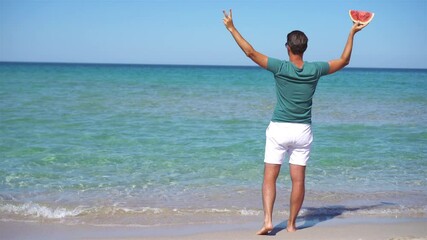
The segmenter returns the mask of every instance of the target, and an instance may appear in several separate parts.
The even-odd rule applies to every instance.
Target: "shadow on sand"
[[[351,208],[340,205],[330,206],[318,208],[309,207],[307,208],[303,208],[304,214],[297,218],[297,223],[304,222],[304,223],[296,228],[299,230],[312,227],[322,222],[328,221],[341,215],[347,212],[351,212],[363,210],[368,210],[378,208],[387,205],[394,205],[393,203],[381,202],[382,203],[369,206],[363,206]],[[279,232],[287,228],[287,221],[284,221],[279,224],[275,226],[269,234],[274,236]]]

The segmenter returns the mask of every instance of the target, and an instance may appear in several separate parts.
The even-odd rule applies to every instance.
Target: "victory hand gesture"
[[[224,16],[223,20],[224,24],[228,31],[229,29],[230,33],[234,27],[233,21],[232,18],[232,10],[230,9],[229,15],[224,9],[223,12]]]

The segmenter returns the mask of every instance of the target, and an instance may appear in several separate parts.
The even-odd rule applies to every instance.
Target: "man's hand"
[[[356,33],[358,32],[368,25],[370,23],[366,24],[363,24],[359,22],[354,22],[354,23],[351,29],[351,32]]]
[[[229,30],[231,33],[234,28],[234,26],[232,18],[232,10],[230,9],[229,15],[224,9],[223,12],[224,16],[223,20],[224,24],[228,31]]]

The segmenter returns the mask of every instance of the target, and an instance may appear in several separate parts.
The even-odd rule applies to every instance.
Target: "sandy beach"
[[[284,222],[277,224],[271,235],[267,236],[258,236],[254,234],[258,227],[258,223],[253,222],[243,223],[217,224],[211,225],[207,224],[203,224],[144,227],[99,226],[79,225],[68,225],[53,223],[38,223],[4,222],[0,222],[0,239],[72,239],[141,239],[139,240],[152,239],[162,240],[171,239],[177,240],[186,239],[193,240],[200,239],[215,240],[219,239],[224,240],[232,240],[230,239],[243,240],[258,239],[268,238],[304,240],[308,239],[323,240],[353,239],[358,240],[423,240],[427,239],[427,219],[423,218],[394,219],[388,218],[340,218],[323,222],[301,229],[294,233],[288,233],[285,229]]]

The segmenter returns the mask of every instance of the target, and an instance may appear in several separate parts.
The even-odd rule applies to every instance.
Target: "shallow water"
[[[260,194],[263,167],[264,135],[275,104],[274,84],[271,74],[264,70],[251,67],[221,67],[130,65],[33,64],[0,63],[0,149],[2,166],[0,170],[0,218],[4,220],[54,220],[74,222],[90,221],[99,224],[143,222],[150,225],[152,216],[165,217],[193,216],[205,219],[204,215],[259,215],[262,208]],[[425,109],[427,102],[427,70],[361,69],[346,69],[338,73],[321,79],[314,101],[313,122],[315,140],[307,172],[307,199],[304,206],[321,208],[330,212],[360,208],[346,213],[363,215],[378,214],[421,216],[426,215],[427,165],[427,115]],[[285,165],[279,180],[278,214],[286,214],[290,182]]]

